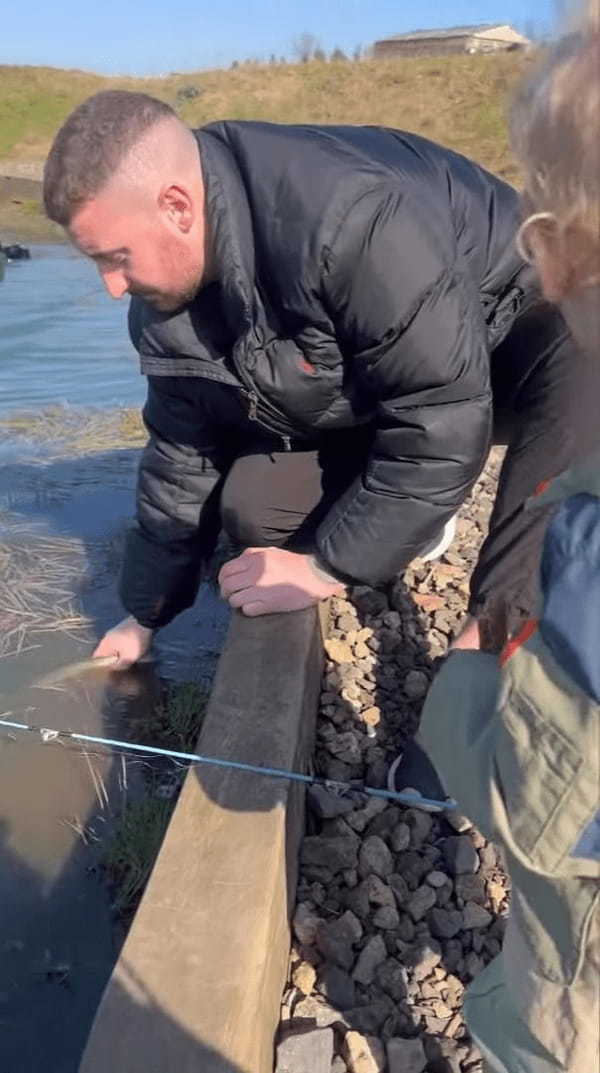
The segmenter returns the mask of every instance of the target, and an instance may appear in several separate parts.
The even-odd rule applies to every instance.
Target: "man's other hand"
[[[130,616],[119,623],[106,633],[92,654],[96,658],[114,655],[118,656],[118,661],[115,665],[115,670],[125,670],[137,662],[146,654],[152,641],[153,631],[143,626]]]
[[[276,547],[246,549],[240,556],[224,565],[219,574],[220,593],[232,607],[240,609],[247,616],[257,616],[278,612],[286,612],[303,609],[333,595],[340,595],[344,590],[344,585],[335,579],[328,576],[325,570],[320,568],[311,555],[296,553]]]

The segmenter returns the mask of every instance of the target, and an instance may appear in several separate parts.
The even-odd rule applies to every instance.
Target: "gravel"
[[[277,1073],[395,1073],[481,1073],[481,1058],[461,1017],[464,988],[500,952],[510,889],[497,847],[487,842],[466,816],[450,813],[425,813],[353,792],[347,795],[330,788],[314,787],[308,792],[307,831],[302,847],[288,986],[283,1000]],[[421,707],[436,667],[465,614],[469,575],[476,560],[494,496],[501,452],[493,451],[485,471],[459,517],[456,540],[440,562],[426,565],[418,561],[384,590],[355,587],[346,599],[333,599],[315,756],[315,771],[329,779],[385,787],[389,765],[418,727]]]

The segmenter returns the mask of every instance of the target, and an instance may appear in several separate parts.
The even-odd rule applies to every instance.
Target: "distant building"
[[[528,49],[532,45],[531,41],[507,24],[495,25],[484,24],[443,29],[423,30],[397,35],[375,42],[373,52],[374,58],[396,58],[408,56],[430,56],[463,53],[471,54]]]

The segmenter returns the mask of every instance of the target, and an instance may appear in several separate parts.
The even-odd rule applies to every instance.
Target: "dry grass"
[[[508,148],[505,118],[506,101],[529,59],[515,53],[496,56],[461,56],[349,62],[272,65],[243,65],[233,70],[202,71],[159,79],[108,78],[84,72],[34,67],[0,67],[0,158],[14,162],[43,161],[57,128],[75,106],[92,93],[104,88],[121,88],[147,91],[175,107],[184,121],[194,127],[220,118],[268,120],[287,123],[295,122],[381,124],[416,131],[464,152],[501,174],[516,177],[516,170]],[[192,85],[200,91],[197,98],[181,100],[177,92]]]
[[[25,650],[40,646],[43,634],[50,632],[62,632],[80,641],[92,623],[79,612],[73,593],[73,585],[84,573],[86,564],[83,549],[73,541],[58,537],[36,536],[30,525],[20,526],[1,519],[5,542],[0,544],[0,659],[21,654]]]

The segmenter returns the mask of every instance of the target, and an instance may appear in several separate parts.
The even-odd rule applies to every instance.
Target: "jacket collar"
[[[206,129],[200,129],[193,132],[197,141],[206,193],[206,214],[212,242],[217,276],[220,282],[223,300],[223,311],[232,332],[238,337],[255,322],[255,249],[252,222],[247,196],[236,161],[229,147],[214,133]]]

